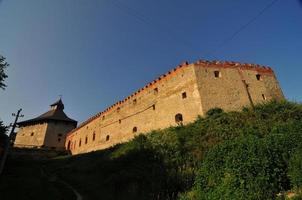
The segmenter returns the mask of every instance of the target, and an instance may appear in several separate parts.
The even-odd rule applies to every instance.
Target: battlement
[[[106,115],[110,112],[117,109],[121,106],[128,101],[132,100],[137,98],[137,96],[144,92],[155,89],[161,82],[170,79],[175,76],[185,68],[194,65],[200,67],[206,68],[225,69],[229,68],[232,69],[238,69],[244,71],[248,70],[252,71],[256,71],[257,73],[262,74],[274,76],[273,70],[269,67],[256,64],[241,63],[237,62],[229,61],[219,61],[215,60],[213,61],[203,60],[199,60],[194,63],[190,63],[186,61],[164,74],[163,74],[154,80],[150,82],[127,97],[122,100],[115,103],[104,110],[91,117],[87,120],[82,123],[75,129],[68,133],[69,136],[74,132],[98,118],[102,116]]]

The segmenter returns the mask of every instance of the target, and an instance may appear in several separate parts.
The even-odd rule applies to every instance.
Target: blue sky
[[[6,90],[0,92],[0,118],[7,124],[13,120],[11,113],[22,107],[26,119],[32,118],[48,110],[50,104],[57,100],[59,95],[63,95],[66,113],[71,117],[81,122],[119,100],[127,96],[150,81],[184,61],[194,62],[199,59],[236,61],[241,62],[262,64],[273,67],[285,95],[290,100],[302,102],[302,60],[302,4],[297,0],[278,0],[231,40],[228,40],[236,31],[256,16],[264,8],[273,0],[230,0],[226,1],[216,0],[148,0],[43,0],[0,0],[0,54],[6,57],[11,66],[7,70],[8,78],[6,82],[8,86]]]

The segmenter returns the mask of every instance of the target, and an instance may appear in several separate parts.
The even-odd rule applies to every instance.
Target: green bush
[[[182,126],[171,127],[166,129],[153,131],[145,135],[139,135],[129,142],[117,145],[108,149],[75,156],[51,160],[44,163],[45,168],[50,174],[54,174],[72,185],[82,194],[84,199],[120,199],[173,200],[178,198],[184,200],[207,199],[274,199],[278,193],[300,187],[300,169],[301,153],[298,149],[302,140],[302,108],[301,104],[285,102],[273,102],[257,105],[253,108],[245,108],[240,112],[225,112],[216,108],[209,111],[205,117],[199,117],[195,122]],[[22,191],[22,188],[12,188],[12,191]],[[20,177],[23,174],[16,174]]]
[[[290,180],[295,191],[299,193],[302,197],[302,144],[296,151],[292,157],[291,158],[289,164],[289,172],[288,172]]]
[[[271,134],[263,138],[253,135],[248,135],[236,138],[235,140],[229,140],[209,150],[202,164],[196,179],[195,187],[193,191],[199,199],[274,199],[279,191],[285,191],[290,189],[290,183],[287,172],[288,168],[288,162],[295,149],[302,141],[302,134],[298,133],[286,133],[282,134]]]

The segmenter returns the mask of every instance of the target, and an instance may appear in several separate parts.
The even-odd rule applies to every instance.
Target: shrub
[[[233,141],[229,140],[209,150],[202,164],[197,177],[194,190],[196,196],[200,199],[274,199],[279,192],[290,189],[290,183],[287,175],[288,161],[292,153],[302,140],[302,134],[273,134],[263,138],[254,135],[250,135],[239,137]]]

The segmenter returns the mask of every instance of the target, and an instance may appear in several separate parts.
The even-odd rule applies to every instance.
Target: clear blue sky
[[[0,91],[0,118],[7,124],[13,120],[11,113],[22,107],[26,119],[32,118],[48,110],[50,104],[57,100],[59,95],[63,95],[66,113],[71,117],[81,122],[110,105],[126,96],[185,60],[192,62],[201,59],[211,60],[215,59],[254,63],[271,66],[277,75],[284,93],[289,100],[302,101],[302,3],[297,0],[279,0],[245,28],[231,40],[228,40],[237,30],[256,16],[264,8],[273,0],[230,0],[226,1],[216,0],[87,0],[0,0],[0,54],[6,57],[11,66],[6,70],[9,77],[6,82],[8,86],[5,91]],[[229,41],[219,48],[225,40]]]

